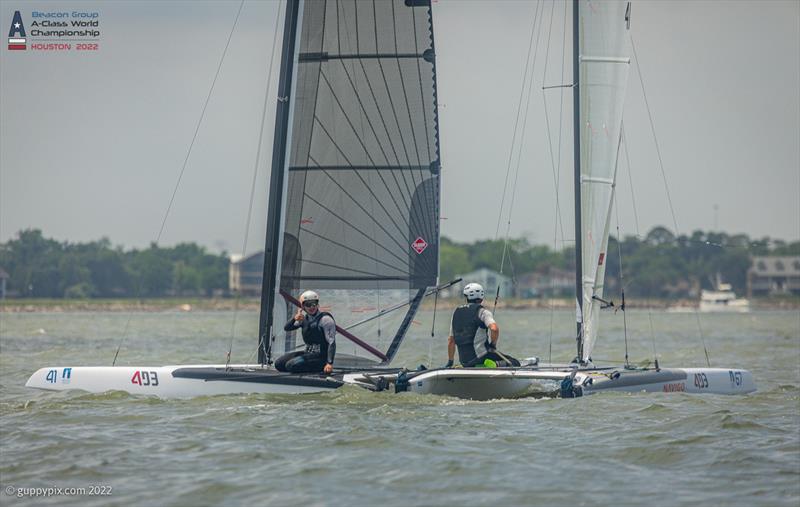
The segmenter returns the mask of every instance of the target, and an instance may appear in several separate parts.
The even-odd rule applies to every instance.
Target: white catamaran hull
[[[757,391],[751,371],[739,369],[709,368],[671,368],[667,369],[638,371],[636,370],[580,372],[576,375],[574,385],[583,387],[584,394],[596,393],[604,391],[684,393],[703,394],[722,394],[726,395],[745,394]]]
[[[163,398],[183,398],[212,395],[260,393],[281,394],[297,394],[329,391],[344,385],[338,378],[319,375],[296,375],[281,373],[273,369],[259,366],[236,365],[227,368],[223,365],[172,365],[168,366],[73,367],[61,366],[41,368],[32,375],[26,383],[27,387],[56,391],[79,390],[94,393],[121,391],[136,395],[148,395]]]
[[[539,369],[526,367],[501,369],[459,368],[441,369],[407,373],[406,379],[396,374],[374,375],[353,374],[344,376],[344,382],[363,385],[365,380],[374,382],[374,378],[383,378],[398,391],[405,391],[426,394],[442,395],[475,400],[484,400],[542,395],[559,396],[574,396],[614,391],[637,393],[645,392],[709,394],[747,394],[757,390],[751,373],[747,370],[711,368],[688,368],[632,370],[601,368],[576,371],[568,367],[545,367]],[[561,382],[573,378],[568,391],[562,392]]]
[[[475,400],[484,400],[504,398],[518,398],[537,392],[551,392],[563,379],[571,376],[571,372],[538,371],[528,368],[490,369],[469,368],[450,368],[412,372],[407,372],[405,376],[396,374],[374,375],[366,375],[372,379],[382,378],[394,386],[396,392],[412,392],[420,394],[442,395]],[[345,375],[343,380],[347,383],[364,384],[364,373]]]

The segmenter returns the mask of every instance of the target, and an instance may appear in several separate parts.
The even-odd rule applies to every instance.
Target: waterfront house
[[[748,297],[783,295],[800,295],[800,256],[757,256],[752,258],[752,264],[747,274],[747,289]]]
[[[261,289],[263,274],[264,252],[260,251],[246,256],[231,254],[229,268],[229,289],[232,293],[247,296],[256,296],[261,293]]]

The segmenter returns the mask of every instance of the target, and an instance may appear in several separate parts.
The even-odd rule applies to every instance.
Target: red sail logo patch
[[[418,237],[411,245],[411,247],[418,253],[416,254],[420,254],[427,248],[428,244],[422,237]]]

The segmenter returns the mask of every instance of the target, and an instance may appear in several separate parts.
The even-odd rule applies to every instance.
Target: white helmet
[[[309,290],[307,290],[301,294],[299,300],[302,304],[303,303],[307,301],[314,301],[318,302],[319,300],[319,296],[316,292]]]
[[[470,283],[465,286],[463,290],[463,294],[469,301],[478,299],[483,300],[485,296],[485,292],[483,287],[477,283]]]

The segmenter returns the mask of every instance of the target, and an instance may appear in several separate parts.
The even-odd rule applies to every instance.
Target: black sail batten
[[[287,159],[279,166],[286,179],[283,227],[282,269],[277,278],[281,290],[293,295],[308,289],[320,292],[322,307],[328,309],[342,326],[401,302],[413,302],[405,314],[383,316],[358,330],[359,338],[383,350],[397,350],[419,306],[420,295],[438,282],[440,167],[434,43],[430,3],[426,0],[376,0],[372,2],[320,0],[300,2],[298,46],[293,51],[297,86],[290,102],[293,113]],[[277,319],[294,310],[281,297],[270,307]],[[294,346],[294,335],[283,340],[286,349]]]
[[[387,59],[410,58],[420,58],[422,59],[429,58],[429,55],[424,53],[417,54],[413,53],[392,53],[358,54],[331,54],[324,52],[318,53],[301,53],[299,57],[299,63],[310,62],[316,62],[334,60],[363,59]]]
[[[285,174],[287,139],[290,121],[292,82],[293,77],[295,48],[297,36],[297,21],[299,13],[299,0],[287,0],[285,17],[283,45],[276,112],[267,218],[267,225],[262,283],[259,329],[258,360],[261,365],[268,361],[268,349],[271,345],[270,335],[274,324],[273,308],[275,304],[276,284],[278,277],[278,256],[281,249],[282,229],[281,224],[284,201],[283,191],[285,180]]]

